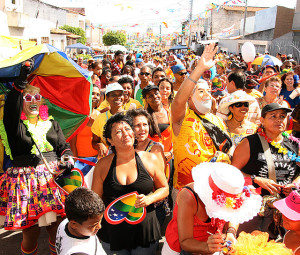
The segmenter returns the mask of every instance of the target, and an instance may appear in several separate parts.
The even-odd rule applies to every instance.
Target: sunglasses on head
[[[34,97],[36,101],[41,101],[42,97],[41,95],[37,93],[37,94],[34,95],[34,96],[28,93],[22,98],[26,101],[24,102],[32,102]]]
[[[179,72],[178,74],[181,76],[186,75],[187,75],[187,72]]]
[[[238,102],[234,104],[231,106],[236,106],[234,107],[239,108],[243,106],[245,107],[249,107],[249,102]]]
[[[140,75],[144,75],[149,76],[151,74],[147,72],[140,72]]]

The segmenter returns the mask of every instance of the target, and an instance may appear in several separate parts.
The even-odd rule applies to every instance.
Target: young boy
[[[58,255],[70,255],[74,254],[87,255],[102,255],[106,254],[96,235],[96,234],[101,227],[101,222],[105,208],[102,199],[94,192],[84,187],[80,187],[71,192],[67,198],[65,204],[65,210],[67,218],[61,222],[58,228],[56,236],[56,249]]]

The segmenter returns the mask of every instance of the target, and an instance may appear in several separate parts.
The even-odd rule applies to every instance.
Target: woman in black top
[[[296,161],[291,159],[284,151],[289,152],[298,156],[299,144],[292,141],[283,135],[287,122],[287,113],[292,111],[291,109],[282,107],[282,106],[276,103],[272,103],[265,106],[262,110],[261,119],[262,129],[258,133],[245,137],[235,150],[232,160],[232,164],[241,170],[245,177],[249,177],[252,179],[254,186],[262,188],[262,196],[267,195],[274,195],[277,193],[282,196],[287,196],[295,186],[293,183],[299,181],[299,168],[296,163]],[[276,180],[272,180],[269,175],[269,169],[261,142],[259,136],[260,136],[267,140],[275,167]],[[267,231],[268,224],[260,223],[260,227],[250,222],[248,223],[257,228],[261,227],[263,231]]]
[[[98,233],[104,249],[107,254],[119,254],[127,251],[130,255],[134,250],[135,254],[154,254],[160,235],[160,230],[158,221],[155,214],[153,203],[161,200],[168,195],[168,185],[163,173],[163,163],[158,159],[156,155],[145,151],[136,152],[134,148],[134,134],[129,121],[121,112],[111,117],[107,122],[104,128],[104,136],[113,149],[113,153],[99,160],[95,168],[93,179],[92,190],[96,192],[103,200],[106,207],[115,200],[134,191],[138,193],[134,206],[136,208],[140,208],[144,207],[146,210],[146,216],[140,223],[132,225],[125,221],[114,224],[110,223],[104,218],[102,222],[102,228]]]
[[[22,64],[20,75],[14,83],[13,88],[8,95],[5,103],[3,123],[5,128],[6,134],[1,133],[1,137],[12,160],[12,167],[7,169],[0,179],[0,222],[4,222],[4,228],[8,230],[23,229],[23,238],[21,249],[21,254],[36,254],[37,248],[37,242],[41,226],[46,226],[49,237],[49,242],[51,254],[56,254],[55,247],[55,239],[57,227],[60,221],[59,216],[64,216],[64,196],[54,182],[52,173],[61,171],[57,160],[72,154],[59,125],[53,118],[48,116],[47,110],[42,104],[42,97],[39,93],[39,88],[28,85],[26,79],[32,68],[33,62],[28,65]],[[39,152],[36,147],[37,145],[49,164],[49,169],[44,163]]]

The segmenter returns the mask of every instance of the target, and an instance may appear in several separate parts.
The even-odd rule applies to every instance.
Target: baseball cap
[[[180,63],[181,64],[177,64],[171,67],[171,69],[174,75],[175,74],[179,72],[179,71],[184,70],[186,69],[184,65]]]
[[[147,93],[152,90],[155,89],[155,90],[159,90],[158,86],[150,84],[146,86],[142,91],[143,98],[145,98]]]
[[[136,58],[142,58],[143,56],[143,54],[141,53],[137,53],[136,56]]]
[[[270,103],[272,104],[267,104],[267,105],[263,107],[261,114],[262,117],[266,117],[265,116],[267,112],[271,112],[273,111],[282,109],[283,110],[287,113],[290,112],[292,112],[292,109],[284,107],[281,105],[277,103]]]
[[[124,91],[123,87],[118,83],[116,82],[108,85],[107,85],[105,93],[106,95],[111,92],[114,91],[121,90],[119,91]]]
[[[265,69],[268,68],[269,68],[273,69],[276,74],[277,71],[275,67],[270,65],[265,65],[267,66],[263,67],[261,71],[264,72]]]
[[[284,216],[293,221],[300,221],[300,190],[295,190],[291,192],[288,197],[285,198],[277,201],[273,204]]]
[[[143,61],[143,59],[139,58],[137,58],[135,62],[136,62],[136,64],[144,62]]]

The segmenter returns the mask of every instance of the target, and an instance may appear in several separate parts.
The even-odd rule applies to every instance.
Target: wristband
[[[233,227],[228,227],[227,232],[226,230],[227,235],[229,233],[233,234],[236,239],[237,230]]]
[[[194,83],[197,84],[197,81],[194,80],[188,76],[187,75],[187,79],[188,79]]]

